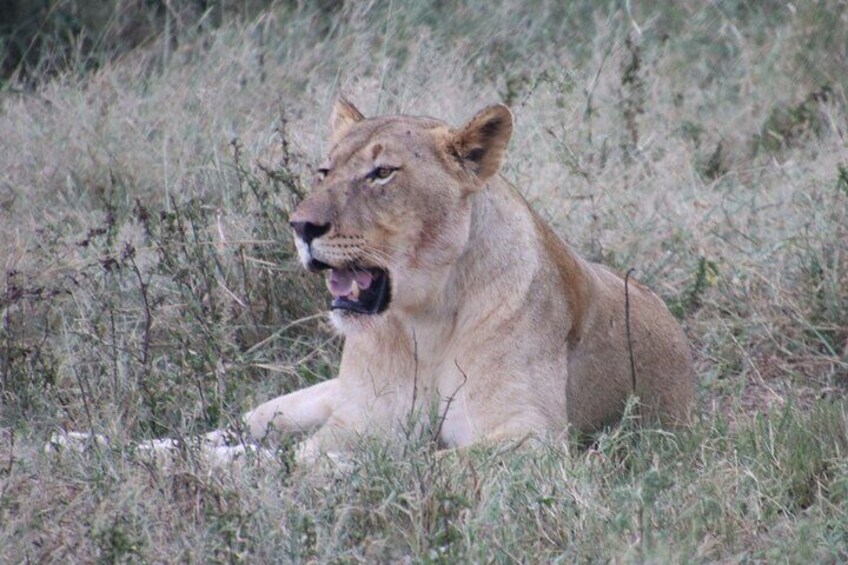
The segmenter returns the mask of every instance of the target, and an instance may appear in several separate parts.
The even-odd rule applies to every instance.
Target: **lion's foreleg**
[[[321,426],[328,420],[339,400],[338,383],[335,378],[292,393],[284,395],[262,404],[242,417],[250,439],[261,440],[271,431],[282,434],[293,434],[309,432]],[[250,443],[243,443],[233,430],[222,429],[211,432],[199,437],[187,438],[184,442],[195,449],[214,466],[241,459],[248,453],[261,457],[272,457],[272,452]],[[68,450],[82,452],[91,447],[108,447],[110,443],[106,437],[99,434],[61,431],[53,434],[45,447],[46,451],[59,452]],[[134,450],[140,456],[162,464],[172,461],[184,443],[175,439],[150,439],[135,445]],[[313,449],[307,447],[306,452],[312,454]]]
[[[273,451],[250,444],[239,443],[229,444],[232,440],[224,438],[230,434],[223,431],[216,431],[204,436],[188,438],[182,441],[168,438],[146,440],[134,445],[129,446],[129,452],[139,459],[161,466],[169,466],[179,459],[182,453],[187,449],[213,467],[217,467],[247,460],[249,455],[254,459],[274,459]],[[53,433],[45,447],[46,452],[60,454],[67,451],[83,453],[91,449],[112,449],[112,445],[107,437],[101,434],[62,431]]]
[[[262,439],[271,432],[283,434],[308,433],[320,427],[328,420],[339,401],[339,385],[337,379],[331,379],[297,391],[287,394],[266,402],[244,415],[243,420],[250,436],[255,439]]]

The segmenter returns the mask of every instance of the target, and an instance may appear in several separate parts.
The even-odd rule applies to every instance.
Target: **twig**
[[[149,370],[149,360],[150,338],[152,323],[152,316],[148,299],[147,290],[147,285],[144,281],[141,273],[133,257],[135,252],[128,243],[125,252],[125,257],[129,260],[130,265],[138,280],[140,285],[140,291],[144,307],[145,323],[143,338],[142,363],[145,371]]]
[[[243,356],[250,355],[268,344],[272,341],[280,336],[291,328],[303,323],[323,317],[326,313],[322,312],[317,314],[311,315],[292,321],[262,340],[253,345],[245,352]]]
[[[419,369],[418,344],[414,327],[412,330],[414,371],[413,378],[413,390],[411,412],[414,412],[417,400]]]
[[[626,331],[628,346],[632,385],[632,392],[635,397],[636,395],[636,374],[632,340],[631,332],[630,315],[629,282],[629,278],[636,268],[630,268],[627,272],[624,279],[625,285],[625,311]]]
[[[87,396],[88,394],[81,375],[78,369],[74,366],[73,371],[80,389],[84,410],[88,423],[88,429],[93,435],[94,431],[93,420],[91,413]]]
[[[593,143],[592,128],[592,117],[594,113],[593,104],[593,99],[595,91],[599,83],[599,79],[602,72],[607,61],[610,56],[614,46],[614,42],[610,41],[605,52],[603,54],[599,65],[590,85],[584,89],[584,95],[586,98],[586,103],[584,111],[584,117],[588,122],[587,143],[590,147]]]
[[[208,422],[209,419],[209,408],[205,398],[205,396],[202,384],[200,377],[197,372],[193,372],[195,378],[195,382],[198,392],[201,405],[202,412],[204,417]]]
[[[260,324],[253,307],[252,301],[250,295],[250,287],[248,273],[248,269],[245,257],[244,246],[239,243],[238,250],[238,257],[241,269],[243,287],[245,296],[245,300],[247,304],[247,310],[254,325],[254,329],[258,331]]]
[[[418,348],[417,337],[413,326],[412,330],[414,371],[413,369],[413,386],[411,406],[409,412],[409,417],[406,426],[406,440],[403,447],[403,457],[406,457],[407,451],[409,447],[410,439],[413,430],[416,413],[415,409],[417,402],[419,367]]]
[[[6,476],[10,475],[13,467],[14,461],[15,434],[14,429],[10,429],[10,433],[9,458],[7,465],[4,471]]]
[[[150,343],[152,323],[152,315],[148,298],[147,289],[147,285],[144,281],[141,273],[134,259],[136,250],[130,243],[126,243],[122,256],[125,261],[128,261],[140,284],[140,291],[144,307],[145,319],[145,325],[143,337],[142,364],[144,373],[139,381],[143,391],[148,398],[152,414],[155,416],[156,412],[156,403],[152,392],[147,384],[146,377],[150,370]]]
[[[441,435],[442,430],[446,417],[451,405],[459,391],[466,385],[468,378],[467,374],[460,367],[456,358],[454,361],[455,365],[462,375],[463,377],[463,381],[446,400],[446,403],[438,424],[431,439],[436,442]]]

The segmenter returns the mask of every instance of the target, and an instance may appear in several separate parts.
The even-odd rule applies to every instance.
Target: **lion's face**
[[[303,264],[312,271],[326,270],[327,285],[332,298],[333,320],[343,332],[375,319],[390,310],[413,313],[437,302],[453,265],[460,259],[468,239],[471,214],[471,195],[485,185],[484,180],[496,172],[512,127],[511,115],[503,105],[484,110],[462,131],[454,131],[441,121],[403,116],[366,119],[349,102],[338,103],[333,117],[333,148],[321,167],[312,193],[298,206],[291,218],[297,248]]]

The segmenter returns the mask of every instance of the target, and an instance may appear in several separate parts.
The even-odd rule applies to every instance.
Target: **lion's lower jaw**
[[[329,318],[335,330],[342,335],[349,335],[367,332],[379,332],[385,330],[396,332],[399,327],[408,327],[420,325],[420,329],[433,325],[437,317],[443,324],[451,325],[458,306],[456,302],[463,292],[447,283],[451,278],[451,273],[427,271],[431,276],[429,281],[424,274],[419,277],[397,277],[392,274],[391,300],[385,308],[376,313],[359,313],[354,311],[334,308],[330,311]]]
[[[331,310],[329,314],[329,318],[332,325],[339,334],[347,336],[372,330],[383,325],[386,313],[378,314],[361,314],[344,310]]]

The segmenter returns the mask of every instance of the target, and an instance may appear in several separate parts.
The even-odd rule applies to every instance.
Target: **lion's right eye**
[[[327,168],[320,168],[316,170],[318,175],[321,180],[325,179],[328,175],[329,173],[329,169]]]
[[[392,179],[399,169],[398,167],[390,167],[383,166],[374,168],[371,172],[366,175],[366,179],[380,185],[385,184]]]

